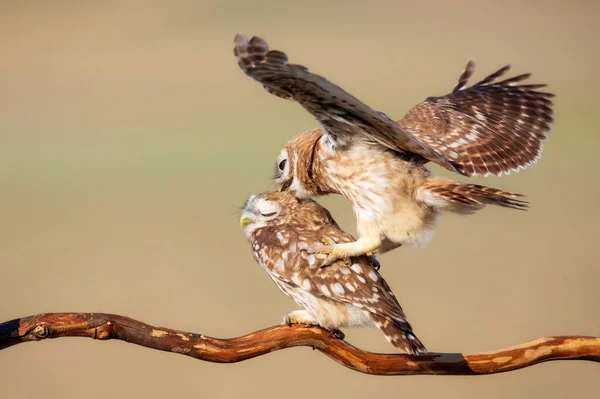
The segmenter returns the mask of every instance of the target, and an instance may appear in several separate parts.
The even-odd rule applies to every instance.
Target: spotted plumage
[[[360,237],[356,242],[314,247],[311,252],[329,254],[328,263],[343,257],[360,255],[376,250],[384,252],[402,245],[424,245],[431,237],[439,212],[471,213],[489,204],[523,210],[527,206],[519,194],[432,176],[424,165],[432,161],[452,171],[468,176],[502,175],[519,170],[535,162],[540,156],[543,142],[552,122],[552,94],[538,91],[546,85],[521,83],[531,75],[525,74],[501,80],[510,68],[506,66],[469,87],[468,82],[474,71],[474,63],[470,61],[450,94],[429,98],[409,111],[402,119],[396,122],[383,113],[372,109],[344,90],[303,66],[289,63],[285,53],[269,49],[266,41],[256,36],[249,40],[242,33],[235,37],[234,54],[241,69],[275,95],[296,101],[317,119],[322,128],[307,131],[294,138],[285,146],[277,160],[275,181],[283,189],[293,190],[300,199],[327,194],[342,194],[352,203]]]
[[[552,122],[552,94],[536,91],[546,86],[542,84],[532,84],[520,85],[520,82],[529,78],[532,74],[524,74],[498,81],[511,68],[507,65],[470,87],[465,87],[474,70],[474,62],[470,61],[461,76],[458,84],[451,94],[439,97],[430,97],[409,111],[398,123],[402,129],[433,148],[443,157],[451,162],[457,172],[467,176],[480,176],[508,174],[535,163],[541,156],[543,142]]]
[[[308,248],[321,242],[348,243],[354,241],[352,237],[340,229],[327,210],[310,199],[297,199],[291,192],[268,192],[249,197],[243,208],[240,222],[250,243],[255,259],[267,272],[279,289],[301,306],[303,310],[292,312],[285,317],[286,323],[299,323],[320,326],[331,331],[346,327],[361,326],[374,326],[380,329],[386,338],[402,352],[415,353],[427,351],[414,334],[399,303],[386,282],[373,266],[373,259],[366,256],[351,258],[348,263],[338,261],[324,268],[325,255],[309,253]]]

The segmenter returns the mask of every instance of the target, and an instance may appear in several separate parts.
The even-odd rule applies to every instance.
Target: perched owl
[[[426,352],[425,347],[414,334],[400,305],[385,280],[371,265],[371,259],[366,256],[352,257],[349,265],[340,260],[324,267],[325,254],[310,254],[307,249],[322,242],[348,243],[354,241],[352,237],[340,229],[327,210],[310,199],[298,199],[290,192],[269,192],[250,196],[243,207],[240,223],[252,247],[254,258],[264,268],[280,290],[305,309],[288,313],[284,322],[316,325],[333,332],[340,328],[358,326],[376,326],[395,347],[406,353]]]
[[[474,70],[474,63],[469,61],[452,93],[439,97],[430,97],[409,111],[398,123],[383,113],[375,111],[339,87],[301,65],[288,63],[285,53],[269,49],[267,43],[259,37],[253,37],[249,42],[243,34],[236,34],[234,53],[241,69],[249,76],[263,85],[267,91],[280,97],[296,101],[319,121],[322,127],[299,134],[287,144],[277,159],[275,180],[281,189],[291,189],[300,199],[332,193],[344,195],[352,204],[357,221],[358,241],[311,248],[312,253],[329,253],[326,263],[342,258],[364,254],[377,250],[382,253],[402,245],[423,246],[430,238],[439,215],[443,210],[467,215],[489,204],[524,210],[528,204],[518,194],[434,176],[424,166],[429,160],[465,176],[500,175],[521,169],[537,161],[552,120],[552,94],[539,91],[543,84],[520,84],[530,73],[499,80],[509,69],[507,65],[469,88],[467,82]]]

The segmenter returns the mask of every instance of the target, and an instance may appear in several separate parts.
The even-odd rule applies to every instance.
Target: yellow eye
[[[263,213],[261,211],[261,214],[262,216],[267,217],[274,216],[276,213],[277,212]]]

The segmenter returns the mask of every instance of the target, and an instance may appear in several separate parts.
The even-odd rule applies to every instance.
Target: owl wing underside
[[[248,76],[262,84],[267,91],[282,98],[296,101],[319,121],[327,132],[340,147],[358,138],[385,146],[398,152],[418,154],[451,170],[455,170],[452,162],[440,155],[433,149],[406,131],[396,122],[383,113],[374,110],[338,86],[326,79],[311,72],[305,66],[288,63],[287,55],[281,51],[270,50],[265,40],[254,35],[249,41],[245,35],[238,33],[235,38],[234,54],[240,67]]]

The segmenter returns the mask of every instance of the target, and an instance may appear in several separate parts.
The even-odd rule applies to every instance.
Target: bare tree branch
[[[47,313],[16,319],[0,324],[0,350],[24,342],[63,337],[86,337],[101,340],[117,339],[154,349],[182,354],[206,361],[222,363],[238,362],[281,349],[297,346],[307,346],[321,351],[337,362],[353,370],[369,374],[386,375],[407,375],[422,374],[445,375],[475,375],[505,372],[552,360],[586,360],[600,362],[600,337],[582,336],[567,336],[542,338],[503,350],[465,355],[458,353],[432,353],[416,356],[401,354],[380,354],[363,351],[331,336],[328,332],[317,327],[308,328],[299,325],[287,326],[276,326],[235,338],[223,339],[150,325],[124,316],[99,313]]]

